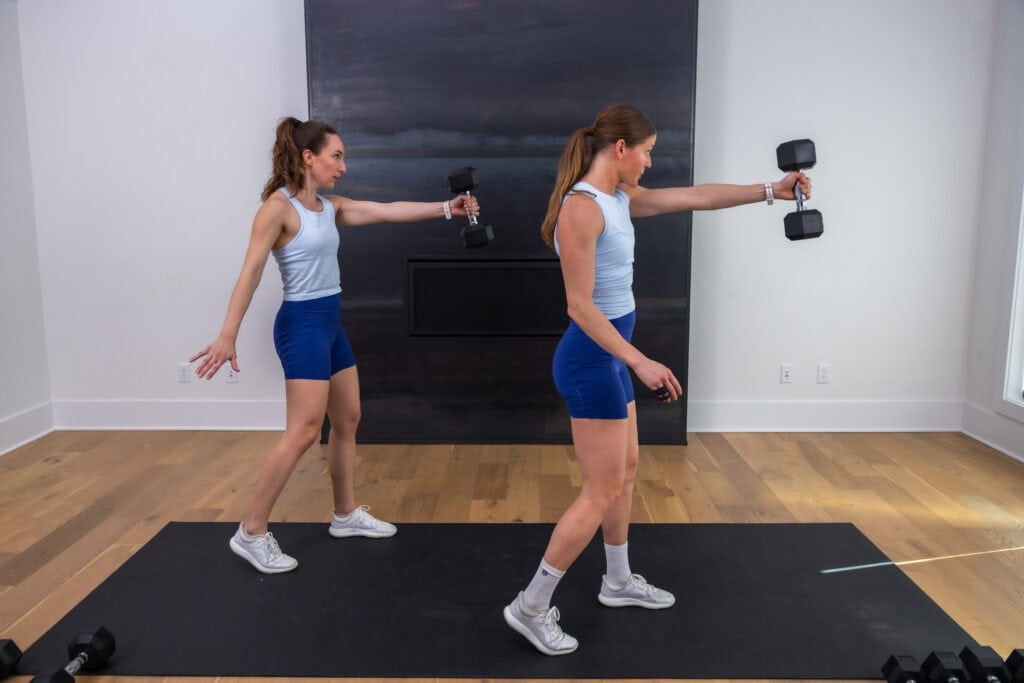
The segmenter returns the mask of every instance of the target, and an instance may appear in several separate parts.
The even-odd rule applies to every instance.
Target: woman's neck
[[[307,182],[307,184],[301,189],[295,193],[295,197],[307,208],[314,209],[318,203],[316,188]]]
[[[600,157],[593,159],[590,167],[581,179],[605,194],[614,195],[619,182],[618,174],[613,166],[607,163]]]

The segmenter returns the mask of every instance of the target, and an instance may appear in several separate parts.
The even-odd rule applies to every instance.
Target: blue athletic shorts
[[[553,358],[553,374],[557,389],[567,403],[572,418],[623,419],[627,418],[627,404],[634,400],[633,388],[628,369],[625,364],[607,352],[585,334],[573,321],[569,326],[558,345]],[[635,324],[635,311],[610,321],[626,340],[630,342]]]
[[[333,374],[355,365],[355,359],[349,342],[340,323],[341,303],[341,293],[304,301],[283,301],[275,319],[274,330],[275,347],[282,364],[286,380],[300,379],[329,380]]]

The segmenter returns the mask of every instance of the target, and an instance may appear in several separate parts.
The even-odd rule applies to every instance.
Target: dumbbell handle
[[[478,221],[476,216],[468,212],[467,208],[467,217],[469,222],[472,227],[478,225]],[[471,193],[468,189],[464,194],[465,194],[467,198],[471,198]]]
[[[798,211],[804,211],[804,203],[806,199],[801,190],[799,181],[798,180],[794,187]]]
[[[85,653],[79,653],[76,657],[67,664],[64,668],[66,672],[73,676],[79,672],[85,665],[88,661],[88,655]]]

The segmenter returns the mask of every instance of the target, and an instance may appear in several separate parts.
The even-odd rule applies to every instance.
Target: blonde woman
[[[578,641],[559,627],[560,613],[550,602],[558,582],[601,527],[608,566],[597,597],[604,606],[661,609],[673,606],[675,597],[631,570],[628,558],[628,530],[638,452],[637,422],[630,372],[664,401],[680,400],[684,389],[670,368],[648,357],[630,343],[636,316],[632,290],[634,234],[631,218],[683,211],[718,209],[762,201],[769,198],[794,199],[798,181],[806,197],[811,189],[809,177],[792,172],[778,182],[747,185],[710,184],[650,190],[639,185],[642,175],[651,166],[657,131],[647,117],[633,106],[618,104],[603,108],[591,126],[576,130],[563,153],[541,236],[559,255],[571,321],[554,354],[553,369],[556,387],[569,406],[573,442],[582,475],[582,491],[558,521],[533,579],[503,611],[506,622],[545,655],[563,655],[577,650]]]

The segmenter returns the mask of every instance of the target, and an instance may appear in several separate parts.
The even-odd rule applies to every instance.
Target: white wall
[[[1024,410],[1001,400],[1005,372],[1012,284],[1021,235],[1022,197],[1024,190],[1024,45],[1024,1],[1002,0],[998,6],[991,85],[992,104],[986,127],[987,136],[983,150],[985,159],[973,297],[969,352],[966,361],[967,385],[963,431],[1024,460]]]
[[[16,3],[12,0],[0,0],[0,148],[0,294],[0,433],[0,454],[51,430],[53,423],[43,313],[30,164]]]
[[[793,205],[760,205],[694,216],[690,383],[691,429],[958,429],[960,422],[974,247],[994,4],[958,1],[766,2],[738,0],[700,4],[695,152],[696,182],[778,178],[773,148],[784,140],[808,137],[816,142],[818,164],[810,173],[816,188],[811,206],[823,212],[825,232],[820,239],[791,243],[783,238],[782,220]],[[778,367],[783,360],[795,363],[794,383],[780,386]],[[816,363],[832,363],[832,383],[816,385]]]
[[[283,424],[283,382],[269,333],[281,286],[273,264],[254,301],[239,338],[241,383],[178,384],[174,366],[216,337],[243,255],[253,214],[270,167],[270,146],[278,117],[288,114],[307,116],[303,3],[299,0],[190,0],[159,5],[121,0],[46,0],[19,4],[38,235],[56,424],[57,428],[95,427],[207,426],[276,427]]]
[[[826,233],[820,240],[792,243],[783,238],[782,219],[793,204],[759,205],[694,216],[689,429],[960,430],[962,416],[989,89],[996,0],[845,0],[836,2],[717,0],[701,3],[698,42],[695,180],[756,182],[778,177],[773,148],[784,140],[810,136],[818,145],[814,206],[824,212]],[[274,123],[281,114],[307,115],[302,0],[187,0],[159,5],[115,0],[38,0],[17,3],[49,359],[56,427],[281,427],[283,390],[269,330],[279,297],[278,275],[271,264],[238,339],[243,371],[240,383],[177,384],[174,366],[216,335],[242,256],[250,223],[267,170]],[[832,384],[816,385],[813,366],[821,360],[833,364]],[[795,363],[795,382],[778,384],[778,364]]]

